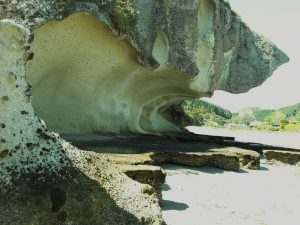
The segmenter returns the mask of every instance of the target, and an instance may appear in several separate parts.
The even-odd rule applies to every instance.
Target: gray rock
[[[240,167],[239,160],[238,156],[234,154],[228,152],[224,153],[212,152],[204,153],[200,153],[190,152],[192,153],[180,152],[176,153],[171,152],[167,152],[165,153],[157,153],[155,159],[157,162],[164,163],[168,163],[192,167],[212,167],[227,170],[235,171],[239,171]]]
[[[154,188],[155,191],[159,199],[161,205],[162,201],[162,188],[161,188],[165,181],[166,175],[165,171],[163,171],[160,167],[151,165],[134,165],[122,164],[118,164],[118,165],[125,174],[132,179],[139,182],[143,184],[147,184]]]
[[[103,156],[78,150],[48,129],[63,133],[131,133],[157,134],[169,131],[179,131],[178,127],[172,123],[172,116],[168,110],[170,106],[185,99],[209,96],[218,89],[236,93],[244,92],[262,83],[280,65],[288,61],[288,57],[272,44],[250,30],[223,1],[152,1],[140,0],[133,3],[126,0],[89,1],[51,0],[0,0],[0,7],[0,153],[0,224],[93,224],[165,224],[160,211],[158,197],[151,186],[138,183],[129,178]],[[218,153],[210,153],[203,158],[190,155],[182,161],[189,165],[213,165],[226,169],[239,168],[239,158],[234,154],[228,157]],[[33,108],[31,102],[31,92],[27,80],[33,87]],[[179,152],[174,162],[182,156]],[[37,116],[44,119],[49,127],[41,120]]]
[[[162,164],[173,164],[192,167],[212,167],[226,170],[237,171],[240,169],[240,160],[238,155],[229,151],[223,151],[194,152],[157,152],[141,154],[108,154],[109,159],[114,162],[118,164],[141,165],[154,165],[158,166]],[[126,163],[122,158],[126,158]]]
[[[240,167],[242,168],[255,170],[259,170],[260,168],[260,154],[257,152],[249,150],[239,148],[231,147],[225,147],[227,148],[214,149],[211,151],[216,152],[222,152],[226,153],[226,152],[234,154],[238,156],[240,163]]]
[[[0,19],[9,18],[31,29],[36,37],[30,47],[35,56],[26,66],[28,82],[33,86],[33,106],[38,116],[44,119],[51,129],[60,133],[134,133],[156,134],[173,131],[178,131],[178,127],[174,122],[171,106],[179,103],[183,100],[212,95],[216,89],[234,93],[242,93],[262,84],[278,66],[288,61],[288,57],[271,42],[250,30],[225,1],[217,0],[197,0],[181,1],[160,0],[156,1],[142,0],[132,2],[127,0],[82,1],[56,0],[29,0],[25,1],[7,0],[1,3]],[[82,13],[87,11],[91,16]]]
[[[53,133],[48,130],[44,122],[36,117],[31,105],[30,88],[25,80],[25,65],[28,55],[26,51],[30,37],[29,30],[9,20],[1,20],[0,25],[0,96],[6,96],[4,101],[0,99],[0,135],[1,139],[0,150],[0,224],[20,225],[76,224],[82,225],[93,224],[164,224],[159,204],[159,197],[151,186],[138,183],[129,178],[117,167],[109,162],[106,157],[93,153],[80,151],[60,138],[58,134]]]

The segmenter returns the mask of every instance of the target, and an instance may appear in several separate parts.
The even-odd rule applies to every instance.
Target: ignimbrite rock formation
[[[60,138],[57,134],[50,132],[42,121],[35,116],[30,99],[29,87],[25,80],[25,62],[28,57],[26,50],[31,36],[29,30],[9,20],[1,20],[0,25],[0,45],[1,49],[0,56],[0,150],[0,224],[23,225],[74,224],[78,225],[93,224],[164,224],[160,210],[158,197],[152,187],[138,183],[130,179],[117,167],[111,164],[106,157],[92,153],[80,151]]]
[[[212,95],[215,90],[222,90],[233,93],[242,93],[263,83],[279,65],[288,61],[287,56],[266,39],[251,31],[223,1],[214,0],[165,1],[167,0],[151,1],[140,0],[133,3],[127,0],[107,1],[58,1],[32,0],[30,1],[12,1],[6,5],[5,15],[32,29],[35,37],[31,47],[34,57],[26,66],[28,82],[32,85],[33,105],[36,114],[45,121],[49,128],[60,133],[132,133],[156,134],[165,132],[178,131],[178,127],[173,123],[169,108],[172,104],[179,104],[182,100]]]
[[[50,130],[60,133],[131,133],[154,134],[179,130],[174,121],[170,108],[182,100],[212,95],[215,90],[223,90],[234,93],[245,92],[266,80],[278,66],[288,61],[288,57],[269,41],[251,31],[230,8],[227,3],[220,0],[160,0],[156,1],[138,0],[133,2],[128,0],[79,1],[61,0],[0,0],[0,224],[46,224],[164,224],[155,192],[150,186],[135,182],[127,177],[104,156],[78,150]]]

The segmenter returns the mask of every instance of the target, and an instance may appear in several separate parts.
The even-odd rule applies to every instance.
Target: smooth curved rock
[[[101,1],[39,0],[0,0],[0,191],[0,224],[100,224],[164,224],[154,189],[131,180],[103,156],[80,151],[47,129],[46,124],[34,114],[44,119],[52,130],[62,133],[134,133],[158,134],[168,131],[178,131],[178,127],[172,123],[173,118],[169,111],[169,107],[185,99],[212,95],[216,89],[239,93],[261,84],[280,65],[288,61],[287,56],[270,43],[248,29],[223,1],[154,1],[138,0],[133,4],[126,0]],[[26,81],[33,85],[33,109],[31,105],[30,87]]]
[[[27,50],[30,37],[29,30],[9,20],[1,20],[0,25],[0,100],[0,135],[1,139],[0,150],[0,224],[20,225],[61,224],[131,224],[164,224],[160,210],[158,196],[151,186],[138,183],[130,179],[117,167],[110,163],[106,157],[93,153],[81,151],[64,141],[56,134],[49,131],[43,122],[36,117],[31,106],[30,89],[25,80],[25,63],[28,57]]]
[[[11,18],[32,29],[35,37],[30,49],[34,52],[33,60],[27,64],[27,79],[33,87],[33,106],[38,116],[44,119],[51,129],[60,133],[135,133],[156,134],[179,130],[174,121],[170,106],[180,103],[182,100],[212,95],[215,90],[222,90],[234,93],[243,93],[263,83],[278,66],[288,61],[288,57],[270,42],[250,30],[230,8],[228,4],[218,0],[206,0],[172,1],[166,0],[152,1],[140,0],[133,3],[127,0],[103,1],[31,0],[27,1],[5,1],[0,18]]]

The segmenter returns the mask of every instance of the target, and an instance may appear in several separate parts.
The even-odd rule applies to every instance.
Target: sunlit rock
[[[34,57],[26,66],[28,82],[33,86],[33,106],[38,116],[46,121],[49,128],[60,133],[102,133],[125,134],[132,133],[155,134],[180,131],[174,120],[169,107],[186,99],[211,96],[215,90],[222,90],[233,93],[242,93],[262,84],[278,66],[288,61],[287,56],[268,40],[251,31],[231,9],[228,4],[217,0],[164,1],[150,1],[140,0],[133,3],[129,1],[83,1],[72,3],[68,1],[47,1],[39,0],[37,5],[30,1],[21,1],[7,5],[6,15],[33,29],[35,37],[31,47]]]
[[[9,20],[1,20],[0,25],[0,67],[0,172],[0,224],[18,225],[65,224],[164,224],[159,205],[159,197],[151,186],[138,183],[128,178],[119,168],[108,162],[107,158],[98,154],[80,151],[60,138],[57,134],[50,132],[43,121],[37,118],[34,114],[30,98],[30,89],[25,80],[25,63],[30,55],[26,50],[31,36],[29,30]]]
[[[251,31],[223,1],[214,0],[192,1],[151,1],[141,0],[132,2],[125,0],[84,1],[56,0],[1,0],[0,5],[0,224],[81,224],[164,224],[155,191],[151,186],[141,184],[130,179],[104,156],[80,151],[46,128],[60,133],[159,134],[172,131],[179,131],[170,108],[183,100],[212,95],[215,90],[223,90],[234,93],[245,92],[266,80],[279,65],[288,61],[287,56],[268,41]],[[239,166],[238,157],[234,156],[236,160],[234,165]],[[33,102],[33,108],[31,104],[31,93]]]

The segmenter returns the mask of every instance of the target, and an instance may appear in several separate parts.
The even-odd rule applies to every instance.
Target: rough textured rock
[[[155,192],[159,198],[161,204],[162,201],[162,189],[161,187],[165,181],[166,175],[166,174],[161,168],[157,166],[147,165],[134,165],[122,164],[124,165],[119,164],[118,167],[122,168],[121,169],[127,176],[136,181],[143,184],[147,184],[154,188]]]
[[[260,156],[258,152],[235,148],[215,148],[217,149],[212,149],[207,152],[155,152],[139,154],[107,154],[109,161],[116,163],[127,176],[141,183],[148,184],[154,188],[157,194],[161,197],[161,185],[164,183],[166,174],[159,166],[167,163],[193,167],[212,167],[227,170],[238,171],[242,168],[251,169],[260,169]]]
[[[264,150],[263,153],[267,161],[271,162],[274,161],[278,161],[285,164],[294,165],[300,163],[300,152],[290,151],[269,150]]]
[[[2,187],[0,195],[0,223],[12,225],[69,224],[81,224],[79,225],[99,224],[164,224],[161,215],[158,199],[154,189],[148,185],[143,185],[130,179],[121,172],[118,167],[109,164],[105,157],[77,150],[71,158],[73,165],[63,170],[50,173],[38,172],[33,171],[25,175],[14,184],[14,187],[18,184],[17,188]]]
[[[253,169],[257,170],[260,169],[260,154],[256,152],[243,149],[235,148],[229,147],[231,148],[213,148],[206,152],[154,152],[139,154],[106,154],[106,155],[110,162],[116,163],[127,176],[141,183],[148,184],[154,188],[160,199],[160,204],[162,199],[161,186],[165,180],[166,174],[159,166],[167,163],[193,167],[212,167],[227,170],[238,171],[242,168],[249,169]]]
[[[163,163],[169,163],[186,166],[193,167],[207,167],[205,166],[213,167],[226,170],[231,170],[238,171],[240,168],[239,162],[239,158],[234,154],[228,153],[213,153],[215,152],[207,153],[185,153],[179,152],[177,153],[158,153],[156,156],[155,160],[158,162],[163,161]]]
[[[240,169],[239,158],[236,154],[228,152],[208,152],[204,153],[194,152],[152,152],[154,153],[138,154],[129,154],[125,155],[121,154],[116,154],[118,155],[113,154],[109,156],[110,160],[119,163],[124,163],[124,159],[120,158],[126,158],[126,164],[137,165],[143,164],[150,165],[159,165],[167,163],[180,165],[192,167],[206,167],[206,166],[218,168],[226,170],[230,170],[237,171]]]
[[[58,135],[48,131],[44,123],[35,116],[30,102],[30,89],[25,80],[25,63],[28,58],[28,41],[30,37],[29,30],[9,20],[1,20],[0,25],[0,98],[0,135],[1,139],[0,152],[0,224],[18,225],[78,224],[164,224],[159,205],[158,197],[151,186],[138,183],[129,178],[117,167],[109,163],[107,158],[93,153],[81,151],[61,139]]]
[[[241,168],[251,169],[255,170],[259,170],[260,168],[260,154],[257,152],[249,150],[232,147],[228,147],[230,148],[218,149],[213,150],[216,152],[229,152],[237,155],[239,159]]]
[[[208,145],[206,150],[198,151],[169,151],[165,152],[159,151],[147,153],[139,154],[108,154],[109,159],[114,162],[118,164],[124,165],[156,165],[158,166],[165,163],[169,163],[187,166],[196,167],[202,167],[207,166],[214,167],[226,170],[231,170],[235,171],[241,168],[257,170],[261,169],[260,168],[260,154],[254,151],[247,150],[233,147],[218,147],[214,146],[210,147]]]
[[[159,1],[138,0],[133,2],[125,0],[84,1],[56,0],[0,0],[0,205],[0,224],[46,224],[131,224],[164,224],[155,191],[152,187],[129,179],[119,168],[108,162],[106,157],[78,150],[47,129],[46,125],[35,114],[46,121],[50,128],[57,132],[80,133],[102,132],[107,133],[159,133],[178,130],[168,109],[172,105],[186,99],[212,95],[216,89],[237,93],[246,91],[261,84],[280,65],[288,61],[287,56],[272,44],[250,30],[228,6],[219,0]],[[224,156],[218,153],[208,153],[204,158],[215,158],[213,162],[222,168],[227,166]],[[192,154],[187,164],[204,165],[213,161],[200,158],[194,161]],[[239,167],[239,158],[232,154],[230,167]],[[33,109],[31,105],[30,87],[26,81],[33,86]]]
[[[10,18],[32,29],[36,37],[31,45],[35,57],[26,67],[28,80],[33,87],[33,104],[36,114],[44,119],[50,128],[60,133],[91,133],[95,132],[108,133],[159,133],[179,130],[173,122],[174,118],[169,107],[186,99],[212,95],[215,90],[223,90],[234,93],[245,92],[266,80],[278,66],[288,61],[287,56],[270,42],[250,30],[230,8],[228,4],[218,0],[160,1],[139,0],[134,2],[125,0],[101,1],[32,0],[22,1],[4,0],[1,9],[0,18]]]

